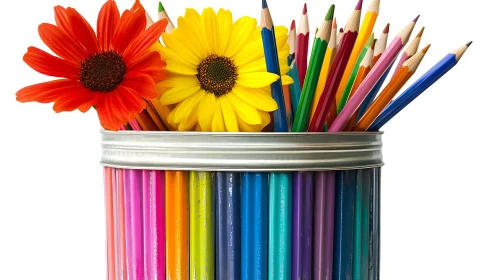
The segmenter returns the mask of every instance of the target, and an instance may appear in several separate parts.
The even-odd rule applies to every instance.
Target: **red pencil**
[[[305,77],[307,69],[308,54],[309,38],[309,24],[307,8],[306,2],[303,9],[302,14],[298,28],[298,31],[296,45],[296,62],[300,84],[303,87]]]
[[[377,62],[385,50],[387,45],[388,36],[389,32],[390,24],[388,23],[384,29],[382,33],[378,39],[376,45],[375,44],[374,55],[372,65],[376,65]]]
[[[310,132],[319,132],[323,130],[327,115],[331,107],[336,112],[336,106],[335,95],[349,59],[358,35],[361,14],[362,0],[359,1],[354,11],[348,21],[345,28],[345,32],[336,55],[324,89],[315,112],[312,119],[309,129]],[[336,113],[331,114],[332,118],[336,118]]]

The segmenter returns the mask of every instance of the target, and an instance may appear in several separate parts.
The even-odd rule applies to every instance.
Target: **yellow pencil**
[[[356,42],[353,49],[346,67],[336,94],[336,104],[339,104],[341,98],[351,75],[359,55],[369,38],[372,33],[375,23],[379,13],[380,0],[373,0],[369,6],[365,15],[361,26],[359,32]]]
[[[336,18],[333,19],[331,34],[330,37],[324,58],[319,78],[317,86],[315,92],[311,110],[311,116],[315,113],[319,100],[324,88],[328,75],[328,74],[337,51],[337,27]],[[310,125],[311,119],[310,117],[309,123]]]

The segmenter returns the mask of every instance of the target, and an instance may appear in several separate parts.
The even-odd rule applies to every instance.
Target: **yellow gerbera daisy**
[[[163,34],[164,46],[158,43],[154,47],[167,63],[168,78],[157,85],[161,95],[160,102],[166,105],[175,105],[168,117],[168,122],[182,131],[194,129],[213,132],[261,131],[270,121],[269,113],[277,109],[277,104],[272,98],[269,85],[281,77],[267,72],[261,35],[256,19],[243,17],[233,22],[231,11],[221,9],[216,13],[209,7],[201,15],[193,9],[187,9],[185,15],[178,19],[178,27],[169,34]],[[277,26],[275,29],[277,46],[282,76],[288,72],[289,68],[286,62],[289,51],[286,28]],[[292,78],[283,76],[283,84],[292,83]]]

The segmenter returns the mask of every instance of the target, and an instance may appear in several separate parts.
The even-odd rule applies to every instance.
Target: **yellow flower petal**
[[[288,36],[288,30],[286,27],[282,26],[275,26],[274,29],[276,41],[276,46],[278,50],[284,47],[285,44],[287,44]]]
[[[198,80],[195,76],[177,75],[171,75],[166,79],[157,84],[157,87],[165,88],[169,89],[174,87],[178,85],[182,85],[191,86],[199,85],[199,81]],[[161,94],[165,92],[159,92]]]
[[[181,102],[196,93],[200,91],[200,89],[201,89],[199,85],[191,86],[187,86],[183,84],[180,84],[175,87],[171,89],[164,93],[161,97],[160,102],[165,105],[175,104]]]
[[[212,123],[212,131],[215,132],[225,132],[226,130],[224,122],[223,115],[221,107],[220,99],[218,98],[216,99],[215,112],[214,117]]]
[[[217,106],[216,98],[213,93],[206,93],[202,100],[200,102],[198,112],[198,122],[203,132],[211,132],[212,130],[212,123],[215,112],[216,104]]]
[[[236,65],[243,65],[248,63],[254,60],[264,57],[263,44],[261,37],[261,36],[258,39],[250,43],[246,44],[246,46],[239,52],[234,56],[234,61]]]
[[[259,113],[261,120],[262,118],[262,122],[261,124],[253,125],[248,124],[243,121],[238,117],[238,123],[240,131],[245,132],[261,132],[270,122],[270,114],[266,112],[260,111],[258,109],[258,115]]]
[[[175,123],[174,120],[175,115],[178,110],[178,106],[174,108],[167,117],[167,120],[170,125],[176,128],[178,127],[178,124]]]
[[[204,8],[201,18],[202,22],[201,23],[204,36],[206,39],[207,43],[206,47],[209,54],[219,54],[219,44],[218,25],[217,16],[212,8]]]
[[[233,21],[232,23],[232,13],[229,11],[224,9],[220,9],[217,14],[218,20],[218,26],[219,30],[218,31],[220,43],[220,55],[221,55],[225,56],[229,41],[231,38]]]
[[[198,122],[198,113],[199,101],[190,111],[188,114],[179,125],[178,128],[179,131],[190,131]]]
[[[204,58],[208,55],[206,45],[207,45],[206,40],[201,28],[201,17],[197,11],[191,8],[187,8],[186,12],[184,17],[179,17],[178,22],[178,30],[184,30],[182,34],[188,42],[192,42],[192,44],[187,44],[190,46],[194,44],[194,49],[192,50],[194,54],[201,58]]]
[[[232,59],[235,54],[236,54],[247,44],[251,37],[251,35],[255,33],[255,30],[258,30],[257,23],[256,19],[247,16],[240,18],[234,23],[233,28],[232,36],[227,48],[226,56]]]
[[[287,75],[285,75],[281,77],[282,81],[282,84],[285,85],[289,85],[294,83],[293,79],[289,76]]]
[[[186,64],[183,63],[178,60],[168,60],[167,63],[166,70],[172,73],[180,74],[185,75],[196,75],[198,72],[196,68],[196,67]]]
[[[199,102],[204,95],[206,91],[202,90],[201,90],[196,93],[179,104],[176,108],[178,108],[178,109],[174,117],[174,123],[180,124],[180,123],[184,121],[184,119],[188,117],[191,111]],[[197,115],[194,116],[197,118]]]
[[[178,29],[174,29],[173,34],[168,34],[164,33],[163,37],[163,41],[166,47],[183,59],[193,65],[197,65],[201,62],[201,58],[197,56],[192,52],[190,48],[176,38],[178,36],[182,36],[183,32],[179,31]],[[167,63],[169,60],[167,57]]]
[[[268,86],[274,82],[279,79],[279,76],[275,74],[267,72],[255,72],[251,73],[246,73],[238,75],[237,80],[236,78],[236,83],[246,87],[253,88],[261,88],[267,86]]]
[[[266,126],[270,124],[271,118],[270,113],[261,111],[259,110],[258,112],[262,120],[262,125],[261,130],[263,130]]]
[[[277,110],[278,106],[274,99],[272,98],[270,94],[266,93],[263,89],[249,89],[242,87],[236,86],[233,90],[234,94],[247,104],[257,109],[264,111],[272,111]]]
[[[241,65],[238,65],[238,74],[250,73],[253,72],[265,72],[267,71],[265,58],[263,57],[262,57],[257,59]]]
[[[229,101],[234,109],[236,113],[238,118],[242,121],[248,124],[254,125],[261,124],[261,120],[259,115],[257,111],[259,111],[258,110],[246,103],[235,94],[235,92],[231,92],[231,93],[226,94],[226,96]]]
[[[155,42],[153,45],[152,47],[151,45],[150,51],[157,51],[160,55],[162,60],[166,61],[167,59],[167,57],[165,53],[166,52],[166,48],[160,43],[159,42]]]
[[[226,96],[222,96],[220,97],[219,97],[224,120],[225,127],[228,132],[237,132],[239,131],[237,123],[237,118],[233,108],[231,104],[227,99]]]

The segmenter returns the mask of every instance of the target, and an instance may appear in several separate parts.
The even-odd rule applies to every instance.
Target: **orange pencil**
[[[422,36],[425,29],[425,27],[422,27],[420,31],[413,40],[408,45],[402,54],[399,62],[396,68],[395,67],[394,76],[402,66],[404,62],[411,58],[414,54],[415,55],[418,50],[421,39]]]
[[[151,105],[151,103],[147,102],[146,109],[147,114],[149,115],[151,119],[154,123],[158,129],[158,130],[162,131],[166,131],[167,130],[161,119],[159,115],[156,111]]]
[[[374,49],[377,41],[378,40],[374,39],[371,45],[371,47],[367,52],[364,57],[364,58],[361,63],[356,78],[352,87],[351,93],[349,97],[348,96],[348,101],[355,93],[355,92],[360,85],[368,74],[372,68]],[[357,109],[346,128],[345,131],[350,131],[354,128],[355,124],[356,117],[358,113],[359,109]]]
[[[189,277],[189,227],[188,200],[188,182],[187,177],[188,175],[186,171],[165,171],[165,202],[166,248],[166,278],[173,280],[187,280]]]
[[[141,113],[137,114],[136,115],[136,119],[137,121],[140,125],[142,129],[142,130],[149,131],[158,131],[159,129],[154,122],[147,112],[147,110],[143,110]]]
[[[367,110],[358,123],[355,128],[355,131],[366,131],[373,122],[382,111],[389,103],[396,94],[405,84],[415,72],[430,46],[429,44],[422,50],[404,63],[400,69],[396,72],[394,76],[388,84],[383,90],[373,103]]]

